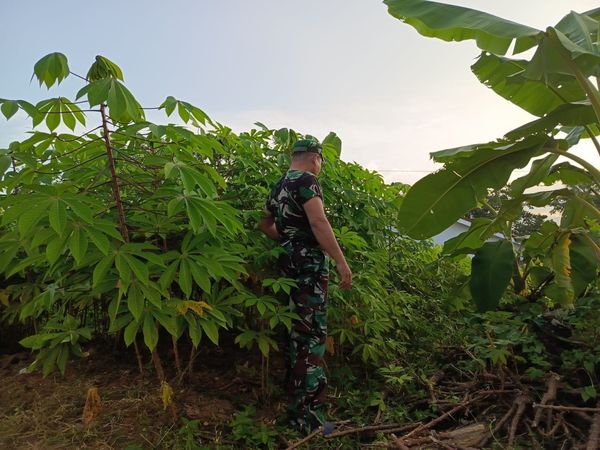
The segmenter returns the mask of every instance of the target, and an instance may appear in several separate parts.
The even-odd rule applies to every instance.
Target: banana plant
[[[442,169],[419,180],[407,193],[399,213],[399,228],[409,236],[419,239],[431,237],[442,231],[478,205],[484,205],[488,191],[510,185],[510,197],[504,201],[492,220],[476,220],[467,232],[445,244],[445,254],[473,253],[470,292],[479,310],[495,309],[509,284],[517,294],[536,298],[542,296],[568,308],[595,277],[600,264],[600,206],[598,161],[589,162],[571,151],[582,140],[590,140],[600,156],[600,146],[597,137],[600,132],[600,63],[599,32],[600,8],[582,13],[570,12],[554,26],[541,30],[468,8],[421,0],[384,0],[391,15],[409,25],[422,35],[449,41],[474,40],[481,53],[471,69],[479,81],[507,100],[538,118],[509,132],[494,142],[470,145],[434,152],[431,158],[443,164]],[[543,255],[527,253],[532,246],[526,242],[524,252],[511,236],[511,225],[526,205],[545,207],[558,200],[566,204],[560,222],[555,228],[549,224],[542,227],[546,244]],[[510,182],[512,171],[530,165],[527,175]],[[506,240],[499,242],[485,242],[496,232],[502,232]],[[553,186],[549,191],[532,193],[530,188],[543,185]],[[533,273],[546,272],[544,280],[534,280]],[[518,56],[528,50],[534,55],[529,58]],[[532,235],[530,241],[540,238]]]

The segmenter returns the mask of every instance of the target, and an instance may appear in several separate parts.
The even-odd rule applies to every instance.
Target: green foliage
[[[231,422],[232,432],[232,437],[235,441],[239,442],[246,448],[258,448],[271,450],[277,448],[277,432],[267,426],[263,423],[257,424],[255,420],[256,410],[254,406],[250,405],[244,408],[244,410],[237,412],[234,416]]]
[[[529,312],[518,314],[507,312],[489,312],[484,315],[474,317],[468,322],[473,332],[469,347],[476,359],[466,363],[470,370],[475,370],[487,367],[510,367],[516,364],[522,364],[526,369],[526,374],[532,378],[542,378],[552,366],[551,361],[552,357],[536,332],[533,323],[537,316],[533,315]]]
[[[15,105],[29,113],[34,128],[45,122],[51,133],[35,130],[29,138],[12,144],[3,154],[2,173],[12,166],[13,170],[3,175],[0,199],[2,275],[10,298],[5,316],[8,320],[35,321],[44,325],[50,317],[60,317],[68,310],[81,317],[95,304],[107,316],[108,330],[95,329],[99,332],[117,333],[121,329],[126,344],[131,345],[139,333],[150,350],[155,349],[163,329],[177,339],[185,332],[196,347],[204,334],[216,345],[220,328],[230,328],[239,313],[226,300],[233,295],[228,285],[239,290],[246,272],[243,259],[245,247],[238,243],[239,236],[245,232],[237,210],[218,193],[226,186],[223,178],[214,167],[217,162],[216,152],[224,152],[217,135],[196,134],[178,125],[158,126],[144,121],[140,105],[120,81],[123,77],[120,68],[106,58],[98,56],[88,75],[89,82],[80,91],[78,98],[85,98],[89,106],[88,120],[95,116],[99,125],[90,130],[78,130],[87,124],[79,105],[63,97],[40,101],[35,107],[24,101],[1,101],[6,117],[13,116]],[[67,76],[55,67],[68,67],[65,56],[48,55],[36,65],[35,75],[49,86]],[[47,350],[36,344],[33,348],[56,360],[58,350]],[[63,371],[67,353],[60,350],[59,368]],[[77,128],[77,135],[59,131],[62,125],[73,131]]]
[[[504,54],[509,48],[514,39],[516,39],[515,52],[522,52],[536,45],[536,38],[541,31],[485,13],[462,7],[418,0],[385,0],[384,3],[388,5],[389,13],[395,17],[414,27],[421,34],[428,37],[435,37],[447,41],[460,41],[474,38],[479,48],[495,53]]]
[[[178,431],[178,444],[182,449],[187,450],[200,450],[204,448],[197,444],[198,438],[198,434],[199,420],[190,420],[184,417],[182,419],[182,425]]]
[[[512,291],[538,298],[542,295],[564,306],[572,306],[576,296],[573,284],[577,279],[577,295],[581,296],[600,266],[599,197],[600,172],[591,164],[570,151],[582,139],[591,139],[600,155],[600,147],[594,136],[600,134],[600,94],[588,77],[600,75],[600,59],[598,51],[598,10],[582,14],[571,12],[556,25],[543,32],[472,9],[420,0],[402,1],[386,0],[390,14],[409,24],[424,36],[456,41],[474,39],[483,53],[471,68],[479,80],[504,98],[540,118],[507,133],[502,139],[485,144],[471,145],[432,153],[433,159],[444,164],[442,169],[419,180],[408,192],[402,204],[399,219],[400,228],[410,236],[421,239],[435,235],[475,208],[484,205],[490,212],[491,220],[477,220],[469,231],[447,243],[443,252],[450,255],[473,253],[471,294],[480,310],[495,308],[512,279]],[[528,260],[527,254],[512,253],[513,228],[526,206],[545,207],[559,201],[565,204],[560,225],[548,236],[546,252]],[[500,189],[506,186],[513,171],[532,162],[528,173],[512,182],[499,207],[495,210],[486,201],[490,189]],[[576,266],[570,260],[573,234],[588,246],[587,269],[583,269],[582,258]],[[506,251],[493,256],[490,245],[482,243],[498,231],[504,235]],[[570,186],[538,193],[527,193],[526,189],[558,181]],[[514,39],[514,55],[530,48],[536,49],[530,60],[504,56]],[[546,281],[527,292],[530,276],[547,269]],[[577,162],[581,167],[556,162],[560,155]],[[573,253],[581,255],[581,243]],[[574,188],[580,183],[590,188]],[[497,268],[491,268],[496,257]]]
[[[473,259],[470,283],[470,288],[473,299],[477,307],[481,311],[495,309],[506,286],[510,280],[513,272],[513,267],[514,255],[512,246],[510,242],[503,240],[493,242],[487,242],[477,250]]]
[[[446,162],[444,169],[421,179],[411,188],[402,205],[399,224],[409,236],[420,239],[430,237],[446,229],[468,211],[476,206],[477,199],[485,198],[488,189],[498,189],[506,184],[513,170],[525,166],[532,157],[539,155],[545,139],[539,136],[534,136],[528,139],[514,143],[501,142],[465,147],[434,153],[434,160]]]
[[[526,204],[522,206],[520,202],[510,201],[509,188],[507,187],[500,190],[494,190],[489,192],[487,198],[479,207],[469,211],[468,218],[473,221],[472,225],[464,236],[459,239],[454,240],[454,247],[460,247],[467,249],[471,247],[474,249],[479,248],[483,243],[478,235],[489,235],[490,224],[495,220],[498,215],[512,219],[511,230],[513,238],[516,239],[527,237],[537,230],[549,215],[539,213],[530,206]],[[463,247],[460,243],[462,239],[469,239],[467,247]],[[448,247],[447,251],[445,242],[445,253],[451,254],[455,248]],[[478,218],[485,218],[489,220],[481,220]],[[475,222],[477,223],[474,229],[473,227]],[[523,180],[528,177],[522,177]]]
[[[63,321],[56,319],[49,320],[44,326],[43,330],[39,333],[20,340],[20,344],[27,348],[38,351],[37,357],[29,368],[30,371],[41,366],[44,378],[57,367],[64,376],[66,365],[70,355],[78,356],[82,356],[81,344],[91,339],[91,330],[85,327],[81,327],[77,320],[70,315],[66,315]]]
[[[144,113],[140,105],[129,90],[119,81],[110,74],[107,73],[107,77],[98,79],[83,87],[76,95],[76,101],[85,96],[91,108],[106,103],[109,109],[111,118],[119,122],[140,121],[144,119]]]
[[[51,53],[39,60],[34,67],[34,75],[38,80],[40,85],[45,84],[48,88],[52,87],[55,83],[60,84],[61,81],[68,76],[70,72],[66,56],[61,53]]]
[[[90,68],[88,72],[86,77],[89,82],[97,81],[101,79],[108,78],[114,78],[123,81],[123,75],[121,69],[114,63],[108,59],[100,55],[97,55],[94,63]]]
[[[94,336],[121,336],[127,347],[141,339],[150,351],[157,349],[162,339],[187,340],[193,347],[210,343],[218,346],[222,332],[234,333],[236,343],[245,348],[257,348],[265,358],[278,348],[280,328],[290,329],[295,316],[286,299],[296,283],[278,274],[279,246],[263,237],[256,227],[270,187],[289,166],[291,145],[302,136],[292,129],[272,130],[263,125],[239,135],[209,119],[201,109],[170,96],[159,106],[169,118],[176,110],[181,121],[198,129],[194,131],[180,124],[156,124],[146,121],[140,105],[123,83],[122,71],[108,59],[98,55],[74,104],[65,97],[43,100],[35,106],[21,100],[2,102],[10,117],[16,105],[28,113],[34,129],[31,135],[0,153],[3,175],[0,181],[0,281],[3,285],[4,320],[42,327],[53,317],[60,319],[68,312],[82,323],[92,309],[100,314],[93,319]],[[408,353],[415,328],[409,321],[425,325],[446,307],[465,270],[461,263],[438,260],[439,252],[429,245],[400,237],[394,228],[405,185],[386,185],[380,175],[341,160],[342,141],[334,132],[322,139],[326,159],[322,179],[328,216],[355,274],[354,290],[346,293],[337,288],[337,273],[331,269],[330,310],[331,347],[341,356],[350,354],[367,363],[378,363]],[[420,297],[430,300],[429,306],[420,303]],[[44,124],[51,132],[38,130]],[[454,300],[454,309],[463,306]]]

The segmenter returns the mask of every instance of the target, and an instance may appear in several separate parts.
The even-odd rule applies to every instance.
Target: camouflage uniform
[[[318,180],[312,173],[294,170],[290,170],[274,185],[268,198],[266,207],[273,216],[282,247],[286,250],[280,261],[280,266],[287,277],[295,279],[298,286],[292,290],[290,295],[300,319],[293,322],[286,359],[287,370],[286,381],[290,401],[288,407],[288,415],[294,427],[302,431],[307,431],[318,426],[325,421],[321,409],[325,396],[327,382],[323,360],[327,330],[327,310],[328,265],[327,258],[321,250],[313,233],[303,208],[305,202],[317,196],[322,199],[322,193]]]

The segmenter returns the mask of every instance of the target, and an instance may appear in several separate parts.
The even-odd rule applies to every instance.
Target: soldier
[[[304,139],[296,142],[292,151],[292,161],[289,169],[273,187],[267,200],[265,214],[259,225],[262,232],[270,238],[279,242],[285,251],[280,260],[280,266],[286,276],[295,280],[298,286],[291,290],[290,296],[299,319],[293,321],[286,361],[286,385],[290,399],[288,406],[288,416],[292,427],[302,432],[307,432],[322,425],[326,432],[333,426],[325,420],[322,409],[327,383],[323,359],[327,334],[327,318],[328,256],[334,259],[341,280],[339,285],[343,289],[350,289],[352,281],[352,273],[338,244],[324,211],[322,191],[317,179],[323,160],[321,145],[314,140]]]

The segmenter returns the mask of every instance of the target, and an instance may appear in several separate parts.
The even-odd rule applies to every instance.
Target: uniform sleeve
[[[312,198],[317,197],[323,198],[321,187],[317,179],[314,175],[310,174],[306,174],[299,180],[298,193],[298,202],[302,205]]]

